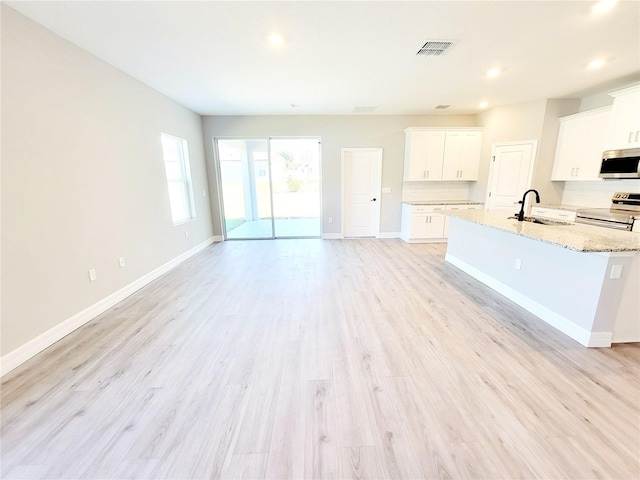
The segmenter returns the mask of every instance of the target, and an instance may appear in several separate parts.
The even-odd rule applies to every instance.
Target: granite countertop
[[[532,204],[532,207],[538,207],[558,210],[562,210],[575,212],[579,210],[591,208],[595,208],[593,207],[579,206],[559,204]]]
[[[431,201],[405,201],[401,203],[412,205],[481,205],[484,203],[475,201],[463,200],[433,200]]]
[[[544,225],[527,222],[519,222],[514,219],[508,219],[509,213],[504,211],[464,210],[447,211],[447,215],[508,232],[562,247],[583,252],[629,252],[640,251],[640,233],[623,231],[601,227],[579,224],[557,225]]]

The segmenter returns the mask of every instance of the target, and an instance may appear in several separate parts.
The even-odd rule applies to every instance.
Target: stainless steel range
[[[640,193],[632,193],[616,192],[612,198],[612,204],[610,208],[583,209],[576,211],[576,223],[586,224],[622,230],[633,231],[635,222],[635,230],[640,229]]]

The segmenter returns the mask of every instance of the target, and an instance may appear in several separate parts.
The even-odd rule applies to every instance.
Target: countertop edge
[[[460,211],[455,211],[451,212],[446,212],[449,216],[487,227],[502,231],[517,236],[519,236],[544,243],[571,250],[584,253],[635,253],[640,252],[640,247],[630,247],[624,246],[618,247],[586,248],[581,248],[576,246],[535,235],[527,232],[516,232],[507,228],[495,224],[466,217],[469,211],[464,212]],[[549,228],[561,229],[567,227],[555,226]],[[543,229],[547,227],[539,225]],[[532,223],[529,227],[535,226]],[[602,227],[591,227],[594,228],[604,228]],[[632,235],[634,232],[627,232]],[[586,234],[578,234],[583,236]]]

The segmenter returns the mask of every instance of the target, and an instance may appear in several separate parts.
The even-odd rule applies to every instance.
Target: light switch
[[[521,259],[516,259],[515,262],[515,269],[520,271],[522,263]]]

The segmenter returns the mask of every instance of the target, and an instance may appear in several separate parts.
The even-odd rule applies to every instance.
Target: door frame
[[[378,200],[375,206],[374,218],[375,222],[374,227],[374,237],[379,239],[380,233],[381,197],[382,183],[382,163],[383,149],[380,147],[359,148],[355,147],[349,147],[345,148],[341,148],[341,237],[345,238],[344,234],[345,230],[345,153],[350,152],[374,152],[378,154],[377,159],[378,175],[375,181],[376,187],[375,193]]]
[[[534,168],[537,156],[537,152],[538,140],[522,140],[524,141],[503,142],[493,143],[492,145],[490,166],[485,197],[485,210],[489,210],[490,202],[490,189],[493,180],[495,164],[495,156],[496,148],[527,144],[532,146],[532,151],[531,155],[532,159],[530,163],[527,179],[527,189],[531,188],[532,184]]]
[[[215,179],[216,189],[216,195],[218,206],[217,212],[222,232],[223,241],[246,240],[263,240],[307,238],[322,238],[323,198],[322,192],[323,186],[323,176],[322,137],[318,135],[300,136],[291,135],[291,136],[218,136],[211,137],[212,145],[214,171],[213,175]],[[220,157],[218,149],[218,142],[226,140],[265,140],[267,143],[267,156],[269,175],[270,205],[271,211],[272,237],[266,237],[239,239],[230,239],[227,235],[224,211],[224,203],[223,196]],[[319,169],[319,190],[318,194],[319,210],[319,221],[320,234],[316,237],[304,237],[276,236],[273,206],[273,195],[271,157],[271,140],[279,140],[282,139],[313,139],[318,141]],[[212,205],[212,218],[214,214],[214,210]]]

